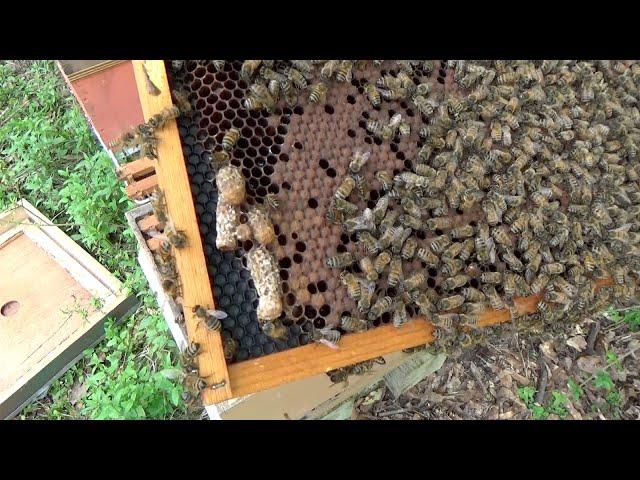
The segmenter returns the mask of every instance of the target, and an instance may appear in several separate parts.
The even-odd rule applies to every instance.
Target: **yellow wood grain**
[[[158,230],[163,230],[164,226],[157,218],[155,215],[151,214],[143,218],[137,222],[138,226],[142,232],[146,232],[153,229]]]
[[[200,305],[214,308],[214,300],[198,226],[196,214],[176,121],[172,120],[155,133],[158,139],[156,174],[159,186],[165,195],[169,217],[176,229],[184,232],[188,240],[188,246],[182,249],[174,249],[176,262],[180,277],[187,332],[190,340],[200,343],[202,351],[198,358],[200,376],[206,380],[209,385],[225,382],[224,386],[216,389],[208,388],[203,392],[203,404],[208,405],[232,398],[232,393],[219,332],[210,332],[193,313],[191,306]],[[173,104],[163,60],[136,60],[132,62],[141,104],[145,120]],[[147,91],[143,62],[152,81],[162,91],[156,96],[151,96]]]
[[[119,179],[131,182],[138,178],[152,174],[155,170],[155,162],[151,159],[145,157],[125,164],[119,167],[116,172]]]
[[[140,199],[151,194],[158,186],[158,180],[157,175],[152,175],[141,180],[131,183],[125,187],[125,192],[128,197],[134,199]]]

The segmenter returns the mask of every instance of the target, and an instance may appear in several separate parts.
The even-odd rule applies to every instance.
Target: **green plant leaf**
[[[583,390],[577,382],[572,379],[568,379],[568,387],[571,393],[574,400],[574,401],[578,401],[584,393]]]
[[[601,370],[596,375],[594,380],[594,384],[596,388],[601,388],[606,390],[610,390],[614,388],[614,384],[612,379],[608,372]]]
[[[534,398],[536,391],[534,387],[530,386],[525,386],[527,387],[520,387],[518,390],[518,394],[521,400],[528,406],[533,403]]]

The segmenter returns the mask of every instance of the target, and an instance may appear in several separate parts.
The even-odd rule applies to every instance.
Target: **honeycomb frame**
[[[219,388],[204,390],[203,403],[209,405],[233,398],[240,397],[286,383],[305,378],[404,349],[426,344],[434,340],[432,333],[435,328],[422,317],[418,316],[404,326],[397,328],[390,324],[384,324],[365,332],[344,335],[337,350],[313,343],[230,364],[225,363],[220,332],[212,332],[204,328],[197,328],[199,322],[189,307],[197,304],[215,307],[213,290],[215,285],[210,280],[198,221],[192,195],[192,186],[188,175],[177,122],[173,120],[158,133],[158,160],[156,166],[159,186],[165,195],[169,215],[176,229],[185,231],[190,242],[187,248],[177,250],[175,254],[182,291],[186,328],[190,340],[201,344],[202,352],[198,357],[200,375],[210,385],[217,384]],[[172,103],[164,61],[133,61],[140,99],[146,120]],[[479,318],[479,326],[483,327],[509,321],[509,311],[486,310]],[[516,307],[521,314],[535,313],[541,294],[523,298],[515,297]],[[151,96],[147,91],[143,63],[154,83],[161,88],[161,95]]]

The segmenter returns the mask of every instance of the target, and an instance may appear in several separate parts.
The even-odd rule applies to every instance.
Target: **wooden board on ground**
[[[98,341],[104,335],[103,324],[107,317],[120,318],[137,305],[135,297],[126,295],[120,282],[94,259],[27,202],[23,200],[13,208],[0,215],[0,419],[12,416],[44,386],[68,367],[84,350]]]

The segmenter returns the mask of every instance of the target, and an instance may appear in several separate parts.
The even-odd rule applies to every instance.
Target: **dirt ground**
[[[484,344],[463,353],[458,359],[448,358],[442,367],[395,400],[384,386],[358,400],[352,419],[569,419],[640,419],[640,332],[632,332],[627,324],[621,321],[616,323],[604,316],[597,316],[552,333],[534,334],[503,330],[502,336],[494,332]]]

